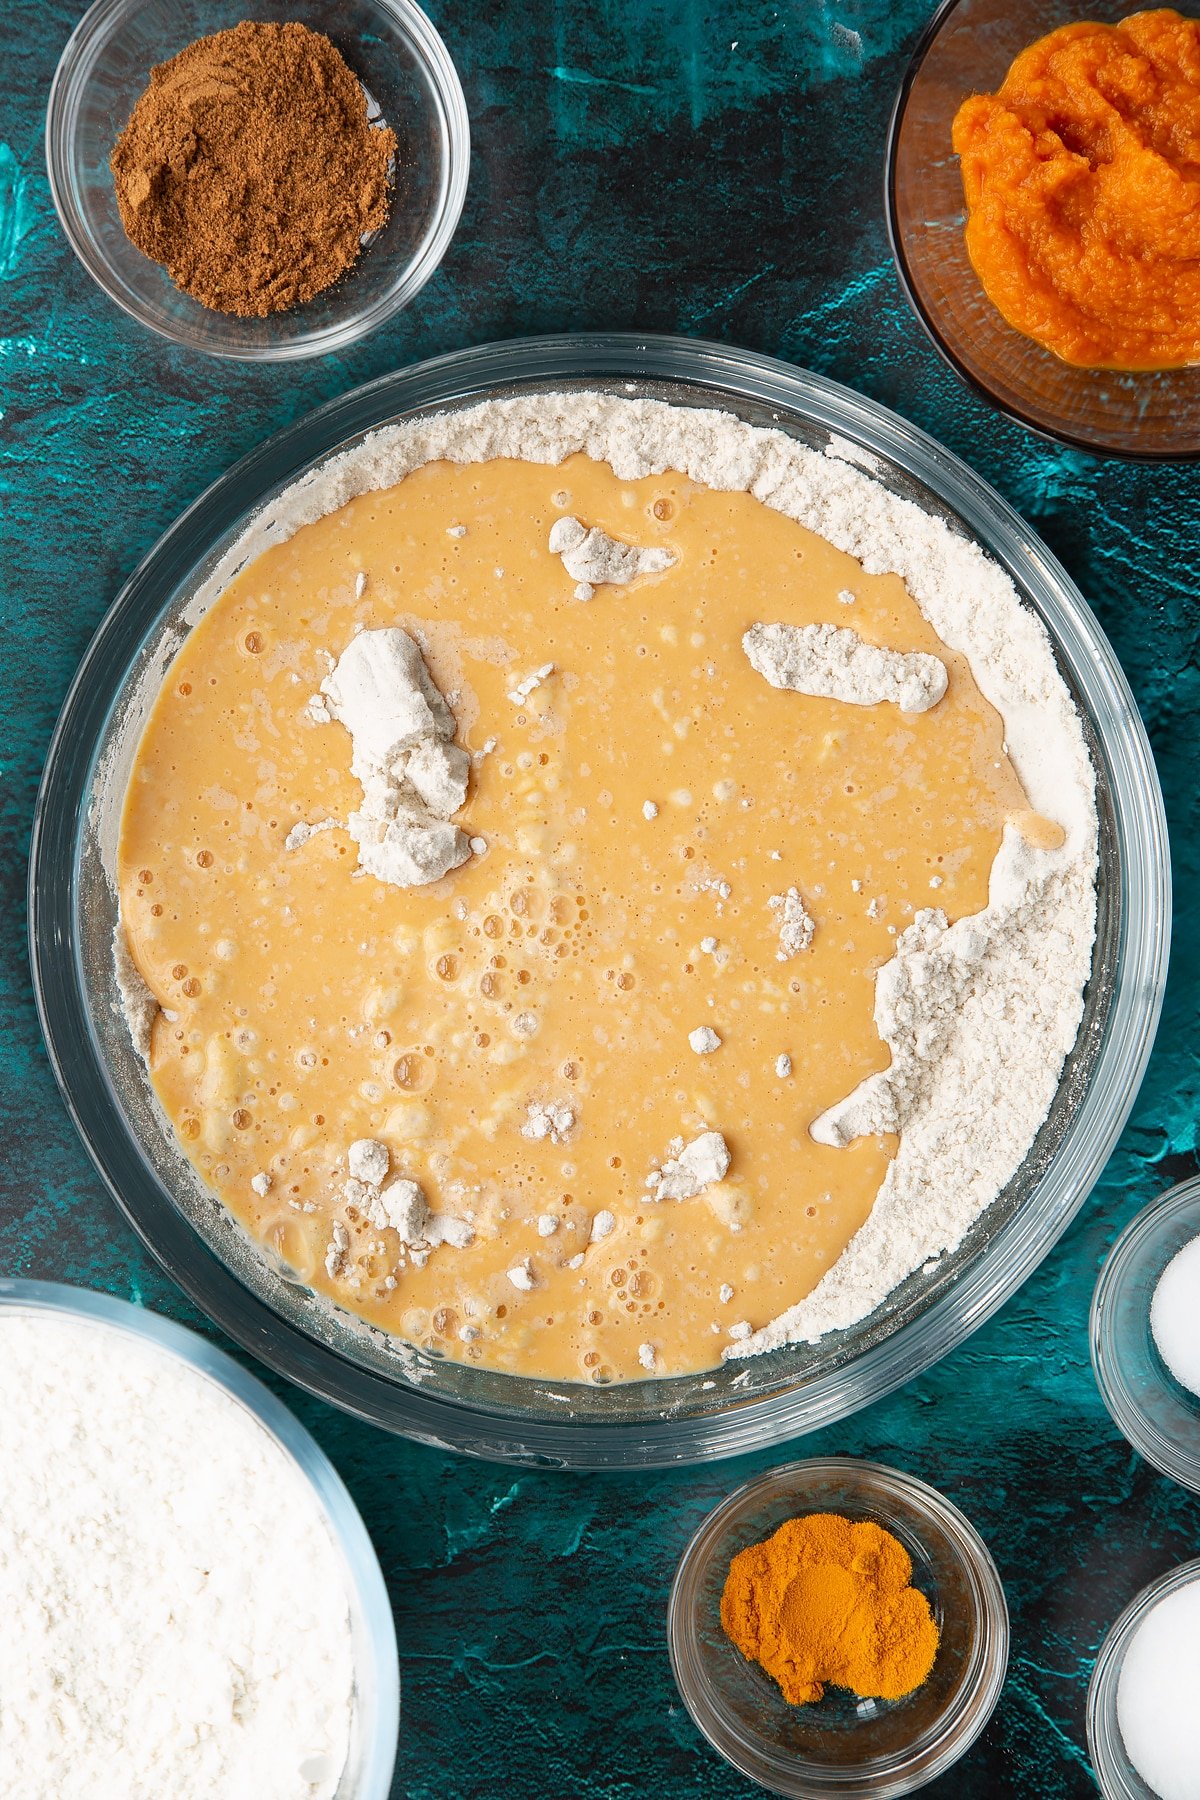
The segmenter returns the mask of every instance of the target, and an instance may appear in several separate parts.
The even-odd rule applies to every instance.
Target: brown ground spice
[[[397,148],[393,130],[369,127],[363,89],[330,39],[302,25],[246,22],[194,41],[178,55],[154,68],[110,159],[122,221],[131,242],[166,269],[176,285],[213,310],[263,317],[307,301],[335,281],[359,255],[362,236],[383,226],[389,209],[388,165]]]

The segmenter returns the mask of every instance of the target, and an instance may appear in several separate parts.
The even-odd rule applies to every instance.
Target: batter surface
[[[898,1140],[876,1135],[833,1148],[810,1137],[812,1121],[890,1059],[873,1022],[875,976],[918,909],[938,905],[953,920],[981,910],[1006,821],[1047,847],[1062,835],[1032,812],[1003,747],[1004,731],[963,659],[941,642],[897,576],[868,576],[856,560],[744,492],[716,492],[676,474],[626,481],[579,454],[555,468],[513,460],[421,466],[394,488],[362,495],[259,556],[234,579],[178,652],[145,730],[125,803],[118,868],[121,913],[133,959],[161,1006],[148,1056],[153,1084],[187,1154],[230,1210],[314,1287],[417,1346],[510,1372],[597,1383],[709,1368],[746,1325],[758,1328],[809,1293],[867,1219]],[[401,889],[356,869],[356,846],[340,825],[284,848],[296,824],[345,819],[363,800],[344,726],[314,719],[309,702],[357,632],[396,626],[414,635],[472,759],[470,793],[457,821],[473,840],[470,860],[433,885]],[[851,628],[871,645],[939,657],[950,677],[944,698],[921,714],[777,690],[749,663],[741,637],[760,620]],[[417,1256],[345,1199],[349,1145],[364,1138],[387,1144],[392,1174],[420,1182],[432,1209],[469,1221],[473,1241]],[[580,600],[549,535],[564,513],[630,544],[668,549],[673,566]],[[729,1146],[729,1173],[693,1199],[654,1203],[646,1181],[680,1145],[711,1129]],[[815,927],[806,949],[782,956],[778,899],[794,887]],[[570,1128],[529,1137],[530,1107],[570,1112]],[[690,1035],[708,1029],[717,1045],[698,1054]]]

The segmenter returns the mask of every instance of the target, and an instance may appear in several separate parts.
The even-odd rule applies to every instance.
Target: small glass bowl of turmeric
[[[699,1730],[728,1762],[769,1791],[800,1800],[888,1800],[922,1786],[949,1768],[981,1733],[998,1700],[1007,1667],[1009,1626],[1003,1589],[988,1549],[962,1514],[935,1490],[903,1472],[848,1457],[804,1460],[771,1471],[737,1489],[704,1521],[680,1560],[669,1603],[668,1636],[673,1671],[682,1699]]]

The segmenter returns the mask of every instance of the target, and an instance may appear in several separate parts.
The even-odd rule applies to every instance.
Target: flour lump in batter
[[[354,637],[321,687],[330,716],[350,732],[352,743],[351,772],[363,786],[363,805],[349,816],[348,829],[359,849],[359,866],[382,881],[399,886],[417,886],[438,880],[465,861],[471,853],[468,837],[451,819],[466,801],[470,764],[467,752],[454,742],[455,719],[429,674],[417,644],[399,627],[360,632]]]

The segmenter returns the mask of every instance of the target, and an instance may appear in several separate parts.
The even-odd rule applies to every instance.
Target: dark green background
[[[25,860],[38,774],[57,709],[87,638],[130,571],[176,514],[238,456],[318,402],[398,365],[458,346],[535,331],[612,327],[684,331],[775,354],[856,386],[925,427],[982,472],[1034,523],[1091,600],[1122,659],[1152,736],[1171,817],[1178,911],[1172,978],[1155,1060],[1118,1154],[1068,1237],[996,1319],[927,1377],[801,1448],[872,1455],[920,1474],[959,1502],[993,1548],[1014,1614],[1011,1671],[1000,1709],[976,1749],[931,1791],[945,1800],[1090,1794],[1082,1705],[1092,1657],[1111,1619],[1146,1580],[1199,1550],[1200,1503],[1151,1472],[1118,1437],[1098,1399],[1087,1360],[1087,1309],[1097,1268],[1117,1229],[1159,1190],[1196,1170],[1197,607],[1194,598],[1200,471],[1117,465],[1050,448],[993,414],[941,367],[897,294],[880,208],[885,121],[925,0],[759,1],[706,9],[698,0],[473,0],[432,7],[463,77],[476,142],[465,217],[444,265],[409,311],[343,358],[259,370],[178,353],[116,312],[78,267],[54,219],[41,150],[44,105],[55,60],[81,9],[62,0],[5,0],[0,68],[0,491],[3,723],[0,733],[0,1022],[0,1268],[100,1287],[205,1327],[135,1241],[93,1173],[61,1107],[39,1040],[23,940]],[[568,1478],[476,1465],[394,1441],[273,1380],[339,1466],[373,1534],[394,1598],[405,1689],[396,1794],[426,1800],[568,1800],[747,1795],[751,1788],[705,1748],[678,1703],[666,1658],[663,1608],[676,1557],[707,1508],[737,1481],[790,1451],[674,1474]]]

